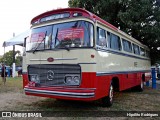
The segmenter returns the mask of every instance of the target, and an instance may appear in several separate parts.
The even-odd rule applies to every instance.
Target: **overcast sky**
[[[15,35],[17,35],[29,29],[30,27],[30,22],[32,18],[42,13],[53,9],[62,8],[67,8],[68,6],[68,0],[1,0],[0,3],[0,55],[3,55],[4,48],[3,50],[2,44],[3,42],[12,38],[13,37],[13,33],[15,33]],[[7,51],[10,49],[12,49],[12,47],[7,47],[6,50]],[[16,46],[17,49],[21,49],[19,48]]]

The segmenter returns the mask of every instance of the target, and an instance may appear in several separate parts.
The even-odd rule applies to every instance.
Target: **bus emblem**
[[[54,76],[54,72],[51,70],[50,69],[47,73],[47,80],[53,80]]]

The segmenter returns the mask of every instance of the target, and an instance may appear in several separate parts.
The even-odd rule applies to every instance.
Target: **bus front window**
[[[37,28],[32,29],[32,32],[30,38],[30,42],[29,40],[26,47],[27,49],[27,51],[42,50],[47,49],[51,49],[66,48],[89,47],[93,47],[93,26],[92,24],[86,21],[75,21],[73,22],[69,22],[57,24],[52,25],[43,27]]]
[[[75,22],[64,23],[60,24],[54,25],[53,32],[54,30],[53,37],[54,35],[55,45],[53,45],[57,48],[72,47],[92,47],[93,45],[93,25],[91,23],[84,21],[77,21]]]
[[[32,29],[30,37],[30,39],[26,41],[26,51],[30,51],[41,50],[48,49],[49,47],[49,42],[50,42],[49,40],[52,33],[52,26],[44,26],[46,27],[41,27],[33,29]]]

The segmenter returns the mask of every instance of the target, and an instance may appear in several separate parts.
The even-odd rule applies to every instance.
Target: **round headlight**
[[[31,76],[31,81],[35,82],[36,80],[36,76]]]
[[[39,77],[38,75],[30,75],[30,81],[37,83],[39,83],[40,82]]]
[[[66,83],[69,84],[72,82],[72,77],[71,76],[67,76],[66,79]]]
[[[74,78],[74,83],[77,85],[79,85],[80,81],[79,77],[77,76],[75,77]]]

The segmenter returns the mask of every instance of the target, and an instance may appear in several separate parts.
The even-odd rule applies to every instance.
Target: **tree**
[[[69,0],[69,7],[77,7],[84,8],[89,11],[92,12],[103,19],[112,24],[121,30],[125,32],[138,40],[149,47],[151,51],[151,56],[152,64],[153,64],[159,60],[160,62],[160,51],[157,50],[157,47],[160,47],[160,0],[98,0],[100,1],[92,0]]]
[[[4,63],[9,66],[12,66],[13,62],[13,51],[8,51],[10,52],[6,52],[3,56],[4,57],[0,58],[0,63]],[[15,55],[19,55],[16,57],[15,63],[16,61],[16,65],[21,66],[22,62],[22,57],[20,53],[20,51],[15,51]]]

